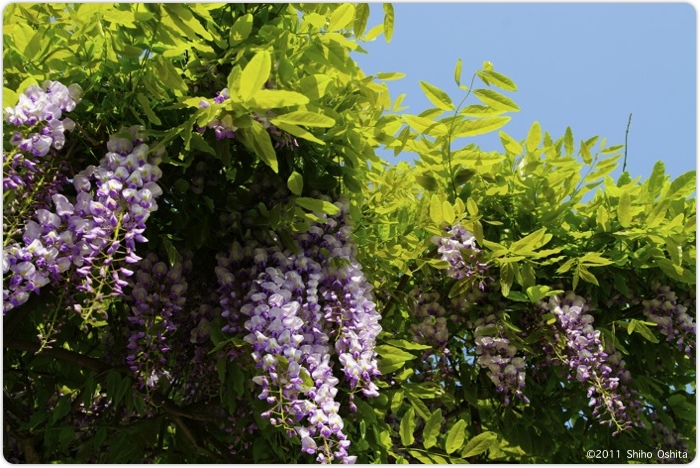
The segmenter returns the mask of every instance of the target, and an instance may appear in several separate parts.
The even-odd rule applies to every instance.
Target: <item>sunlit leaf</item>
[[[243,69],[241,76],[238,93],[244,102],[249,101],[253,96],[259,92],[270,76],[271,68],[271,57],[269,51],[261,51],[256,53]]]

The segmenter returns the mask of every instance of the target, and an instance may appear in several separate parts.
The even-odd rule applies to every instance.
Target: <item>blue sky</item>
[[[388,45],[383,37],[363,45],[369,54],[356,54],[355,58],[366,73],[402,72],[407,75],[401,80],[387,82],[393,99],[405,92],[406,113],[417,114],[432,106],[422,93],[418,81],[423,80],[442,88],[458,103],[463,94],[454,81],[454,68],[458,57],[463,60],[462,83],[468,85],[472,75],[487,60],[493,63],[494,69],[512,78],[519,88],[515,93],[507,93],[521,109],[502,130],[519,140],[524,139],[532,122],[536,120],[556,139],[570,126],[577,142],[598,135],[606,138],[609,146],[623,144],[629,113],[633,114],[628,140],[627,170],[635,177],[648,178],[657,159],[664,161],[667,173],[675,177],[696,167],[696,10],[688,3],[549,4],[419,3],[394,3],[395,25],[393,40]],[[496,134],[474,139],[484,150],[502,150],[500,141]],[[371,4],[370,27],[383,19],[381,4]],[[412,152],[402,158],[413,159]]]

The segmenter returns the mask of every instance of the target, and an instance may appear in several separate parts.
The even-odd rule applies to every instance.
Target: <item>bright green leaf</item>
[[[278,115],[278,116],[269,120],[275,125],[279,122],[296,125],[303,125],[309,127],[331,127],[335,125],[335,120],[325,115],[306,111],[294,111],[290,113]]]
[[[354,17],[353,28],[353,32],[356,37],[361,37],[365,31],[370,11],[369,5],[366,3],[358,3],[355,8]]]
[[[439,197],[435,194],[431,195],[430,210],[430,216],[432,220],[435,224],[440,225],[444,219],[443,214],[442,203]]]
[[[437,87],[429,83],[423,81],[419,81],[420,86],[425,95],[432,104],[439,108],[443,110],[449,111],[454,110],[454,105],[451,100],[447,93],[446,93]]]
[[[528,153],[533,153],[539,146],[542,140],[542,131],[539,123],[536,120],[531,126],[526,139],[526,148]]]
[[[617,216],[621,226],[625,228],[629,227],[631,225],[632,219],[631,198],[629,192],[625,192],[620,196],[617,208]]]
[[[501,110],[509,112],[518,111],[520,110],[516,103],[509,98],[495,91],[488,89],[477,89],[472,92],[486,105],[494,109]]]
[[[302,194],[303,188],[303,179],[302,175],[295,171],[294,170],[288,179],[287,184],[288,187],[293,194],[299,196]]]
[[[460,449],[464,445],[465,435],[466,423],[463,419],[459,419],[450,429],[447,434],[445,442],[445,450],[448,455]]]
[[[327,31],[336,31],[341,30],[348,26],[355,16],[355,6],[350,3],[342,3],[334,10],[330,17]]]
[[[402,444],[405,446],[409,446],[413,444],[414,440],[414,433],[416,425],[415,410],[410,406],[404,415],[401,420],[399,428],[399,432]]]
[[[332,203],[326,201],[313,198],[304,197],[300,197],[295,199],[296,204],[310,211],[318,213],[324,213],[328,215],[333,216],[337,215],[341,211],[338,207]]]
[[[424,448],[428,449],[436,445],[437,441],[437,437],[440,433],[443,418],[442,414],[442,410],[438,408],[431,414],[429,418],[426,422],[423,432],[423,444]]]
[[[461,452],[461,457],[466,458],[479,455],[492,447],[497,440],[497,434],[491,431],[487,431],[481,433],[469,440],[469,441]]]
[[[383,9],[385,14],[383,24],[383,29],[386,40],[387,43],[391,42],[393,36],[394,22],[394,9],[392,3],[383,3]]]
[[[303,94],[285,90],[259,89],[252,97],[249,102],[253,106],[263,109],[271,109],[299,105],[303,105],[309,103],[309,98]]]
[[[236,45],[248,38],[252,30],[253,22],[253,14],[246,14],[236,19],[236,20],[229,32],[229,41],[232,46]]]
[[[242,71],[238,93],[241,98],[244,102],[248,102],[257,92],[261,90],[263,86],[270,76],[271,68],[271,54],[267,51],[261,51],[256,53],[250,61],[246,65]]]

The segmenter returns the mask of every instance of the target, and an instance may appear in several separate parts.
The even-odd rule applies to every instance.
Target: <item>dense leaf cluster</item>
[[[368,463],[585,462],[587,450],[611,449],[614,462],[639,462],[638,451],[653,454],[652,461],[688,461],[695,457],[695,171],[670,180],[661,161],[646,180],[625,172],[613,178],[623,149],[595,137],[576,142],[571,129],[555,138],[534,122],[526,135],[514,137],[502,130],[518,107],[511,95],[517,85],[488,62],[464,85],[460,60],[454,70],[459,99],[427,82],[419,85],[433,107],[411,115],[391,101],[385,81],[401,77],[397,72],[366,76],[353,59],[365,42],[393,35],[392,5],[342,4],[15,4],[4,9],[3,272],[4,307],[3,454],[11,462],[297,463],[335,461]],[[497,130],[504,150],[483,151],[468,138]],[[418,155],[414,163],[391,163],[377,156],[377,149]],[[383,21],[370,27],[370,9],[382,9]]]

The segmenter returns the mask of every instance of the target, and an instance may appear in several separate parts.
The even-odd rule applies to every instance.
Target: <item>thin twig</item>
[[[624,155],[623,166],[622,171],[625,172],[626,168],[627,158],[628,140],[628,136],[630,125],[631,125],[632,113],[630,113],[626,129],[625,138],[625,145],[624,143],[625,149]]]

